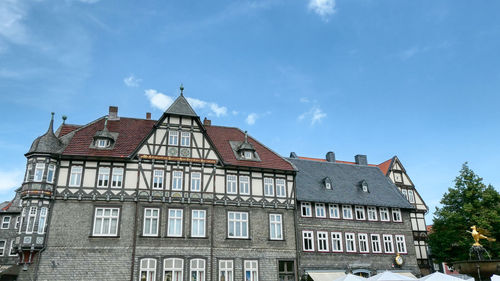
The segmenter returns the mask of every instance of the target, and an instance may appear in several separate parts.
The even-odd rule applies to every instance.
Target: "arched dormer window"
[[[237,160],[241,160],[260,161],[259,155],[258,154],[254,146],[248,140],[248,136],[246,130],[245,133],[245,137],[243,142],[241,141],[231,141],[229,142],[232,148],[234,153]]]
[[[368,183],[364,180],[363,179],[360,183],[361,190],[364,192],[369,192]]]
[[[109,149],[113,148],[115,142],[118,136],[118,133],[110,132],[107,127],[108,120],[106,116],[103,130],[97,131],[93,137],[93,141],[91,145],[91,148],[102,149]]]
[[[325,189],[331,190],[333,185],[332,182],[332,181],[329,177],[325,177],[323,181]]]

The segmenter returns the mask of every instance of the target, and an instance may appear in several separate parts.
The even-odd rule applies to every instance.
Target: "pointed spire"
[[[180,91],[181,91],[180,95],[183,96],[183,92],[184,88],[183,84],[181,83],[180,87]]]
[[[248,134],[246,130],[245,133],[245,143],[248,143]]]
[[[51,132],[52,133],[53,133],[53,129],[54,115],[56,113],[52,112],[51,113],[51,119],[49,127],[47,133]]]

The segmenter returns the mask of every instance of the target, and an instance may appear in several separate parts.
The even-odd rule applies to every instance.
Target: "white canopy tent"
[[[307,272],[308,275],[315,281],[332,281],[345,276],[347,275],[343,272]]]
[[[385,271],[381,273],[380,273],[369,278],[366,280],[375,281],[396,281],[413,280],[417,280],[404,275],[389,271]]]
[[[361,277],[351,274],[349,274],[334,280],[335,281],[366,281],[366,278]]]
[[[447,275],[440,272],[435,272],[433,273],[425,276],[417,280],[424,281],[463,281],[462,279],[455,277],[451,275]]]
[[[500,276],[495,274],[491,277],[491,281],[500,281]]]

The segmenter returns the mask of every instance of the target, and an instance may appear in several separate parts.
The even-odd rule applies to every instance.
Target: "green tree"
[[[496,238],[497,242],[491,242],[484,240],[480,242],[490,254],[492,258],[500,258],[500,194],[490,185],[486,186],[481,178],[472,171],[465,162],[462,167],[460,174],[455,180],[455,187],[449,188],[447,193],[445,193],[441,201],[442,207],[436,209],[433,222],[432,232],[429,236],[429,243],[434,261],[441,262],[449,262],[469,259],[469,250],[474,242],[469,232],[471,226],[475,225],[479,228],[489,231],[492,238]]]

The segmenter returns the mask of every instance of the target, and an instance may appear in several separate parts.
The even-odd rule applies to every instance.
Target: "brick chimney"
[[[365,155],[361,155],[357,154],[359,155],[355,155],[355,163],[359,165],[368,165],[367,158],[367,156]]]
[[[151,113],[150,112],[146,112],[146,118],[147,120],[151,120]]]
[[[108,120],[117,120],[118,118],[118,107],[116,106],[109,106],[109,109]]]
[[[211,126],[211,120],[210,120],[205,117],[203,121],[203,125],[207,126]]]
[[[328,162],[332,162],[335,163],[336,159],[335,158],[335,153],[331,151],[330,151],[329,152],[328,151],[326,155],[326,159]]]

